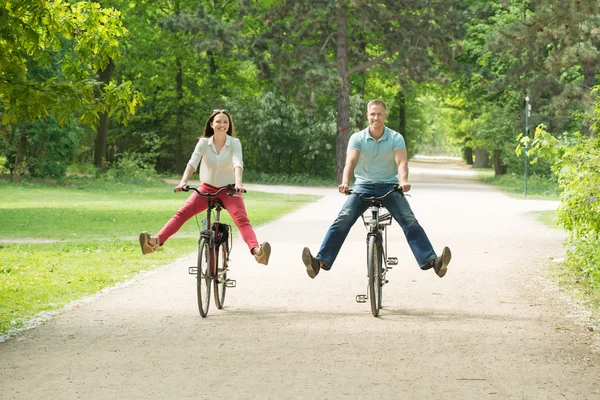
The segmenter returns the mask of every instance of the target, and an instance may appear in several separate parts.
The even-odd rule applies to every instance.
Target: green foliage
[[[238,134],[243,146],[245,169],[256,172],[274,172],[284,174],[304,174],[323,177],[334,176],[335,170],[335,143],[336,121],[334,111],[330,109],[322,110],[318,113],[309,114],[297,107],[287,102],[284,98],[271,93],[266,93],[256,99],[252,107],[241,105],[234,120]]]
[[[164,142],[153,132],[145,133],[135,132],[133,136],[142,144],[144,151],[129,151],[121,153],[117,152],[113,157],[114,161],[109,163],[105,174],[98,174],[96,175],[111,180],[126,181],[132,184],[141,183],[157,179],[157,174],[155,168],[156,163],[161,153],[161,147]]]
[[[47,122],[41,121],[26,124],[25,128],[28,132],[28,150],[26,165],[32,176],[37,177],[60,177],[65,175],[68,166],[71,162],[77,151],[80,138],[83,134],[84,130],[76,125],[72,125],[68,127],[61,127],[53,119]]]
[[[56,178],[64,176],[68,167],[77,153],[80,141],[84,134],[84,130],[75,123],[72,123],[68,126],[60,126],[53,118],[46,120],[40,120],[18,124],[5,131],[6,135],[1,135],[2,141],[0,145],[0,149],[6,156],[5,167],[12,171],[20,171],[19,173],[28,173],[35,177],[51,177]]]
[[[407,108],[407,113],[410,117],[410,121],[407,125],[407,146],[409,151],[409,155],[420,154],[455,156],[459,155],[460,148],[453,139],[452,132],[454,126],[451,114],[457,111],[450,108],[444,108],[437,97],[430,88],[429,93],[417,97],[411,101]]]
[[[110,180],[118,180],[122,182],[127,182],[133,184],[143,183],[149,180],[153,180],[158,177],[154,168],[154,163],[149,161],[149,156],[145,153],[126,153],[117,157],[116,161],[110,165],[105,174],[106,178]]]
[[[581,278],[591,287],[600,288],[600,215],[600,139],[580,136],[565,136],[561,138],[556,138],[546,131],[544,126],[539,126],[533,139],[527,138],[522,138],[522,142],[528,146],[528,153],[535,163],[538,157],[553,160],[553,170],[558,177],[558,182],[562,190],[561,201],[558,211],[558,220],[568,233],[568,265],[579,273]]]
[[[0,96],[2,107],[2,120],[3,124],[16,123],[21,119],[32,120],[54,116],[61,125],[72,116],[74,110],[78,110],[82,120],[93,124],[97,122],[99,113],[108,112],[124,119],[133,112],[141,99],[140,95],[133,92],[130,82],[112,83],[103,87],[95,79],[96,72],[106,66],[110,59],[116,59],[119,55],[118,42],[127,32],[121,23],[119,12],[113,9],[101,8],[99,3],[83,1],[77,2],[34,0],[23,2],[0,0],[0,45],[3,50],[0,54],[0,63],[2,70],[0,77]],[[53,57],[60,53],[61,74],[51,76],[29,75],[30,63],[42,67],[48,67],[57,61]]]

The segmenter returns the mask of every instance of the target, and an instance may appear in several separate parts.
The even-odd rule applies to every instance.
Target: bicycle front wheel
[[[207,239],[203,238],[200,242],[198,252],[197,277],[197,294],[199,313],[203,318],[207,316],[209,305],[209,300],[211,288],[211,280],[212,282],[210,267],[212,261],[211,247]]]
[[[377,317],[381,308],[382,298],[382,286],[381,282],[382,262],[382,249],[380,244],[375,236],[370,236],[368,243],[368,267],[369,289],[369,294],[371,309],[373,316]]]
[[[226,287],[228,263],[228,257],[229,251],[228,240],[219,246],[216,252],[216,261],[215,259],[216,270],[213,281],[214,285],[214,298],[217,309],[222,309],[225,301]]]

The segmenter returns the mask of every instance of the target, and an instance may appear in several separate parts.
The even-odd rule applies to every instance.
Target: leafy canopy
[[[95,79],[95,74],[119,55],[118,47],[120,38],[127,34],[127,30],[122,26],[119,11],[108,8],[101,8],[98,3],[84,1],[73,3],[62,1],[31,0],[25,1],[0,0],[0,95],[2,120],[4,124],[14,123],[22,119],[31,120],[53,116],[61,123],[65,122],[74,110],[78,110],[84,122],[96,124],[99,112],[117,113],[122,119],[133,112],[142,96],[132,92],[130,83],[103,85]],[[31,66],[50,68],[56,64],[60,65],[60,74],[47,76],[31,74]]]

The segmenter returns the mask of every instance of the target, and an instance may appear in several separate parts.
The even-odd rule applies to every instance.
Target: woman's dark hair
[[[214,135],[214,131],[211,125],[216,115],[222,113],[227,115],[229,121],[229,125],[228,129],[226,133],[230,136],[235,136],[234,124],[231,117],[228,113],[228,110],[218,109],[213,111],[211,115],[208,119],[205,125],[204,132],[204,138],[208,138]]]

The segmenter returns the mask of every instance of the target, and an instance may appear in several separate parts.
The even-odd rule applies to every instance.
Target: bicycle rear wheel
[[[371,309],[373,316],[377,317],[381,308],[382,298],[382,286],[381,282],[382,262],[382,249],[375,236],[370,236],[368,243],[368,267],[369,289],[369,294]]]
[[[197,271],[197,294],[199,313],[203,318],[207,316],[210,301],[211,281],[212,281],[210,267],[212,261],[211,247],[208,240],[206,238],[202,238],[199,245]]]
[[[213,279],[214,287],[214,298],[217,309],[221,309],[224,305],[226,292],[227,270],[228,266],[228,260],[229,248],[228,241],[224,241],[217,249],[215,263],[217,269]]]

